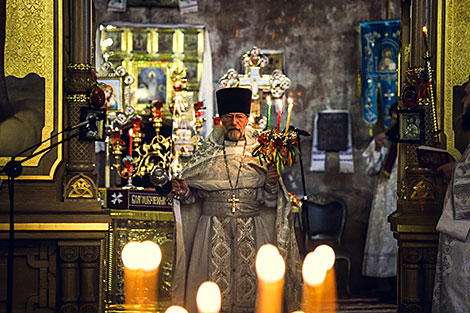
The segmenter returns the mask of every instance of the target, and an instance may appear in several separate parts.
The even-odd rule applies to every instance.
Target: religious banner
[[[312,150],[310,171],[324,172],[326,167],[326,152],[338,152],[339,156],[339,173],[354,173],[354,165],[352,144],[351,121],[349,110],[322,110],[316,116],[314,122],[314,132],[312,146]]]
[[[360,23],[361,35],[361,53],[362,67],[361,71],[362,85],[362,95],[363,117],[364,121],[371,126],[376,125],[382,128],[387,128],[391,123],[389,111],[390,106],[396,101],[397,94],[398,72],[397,74],[400,33],[400,20],[389,20],[385,21],[366,22]]]

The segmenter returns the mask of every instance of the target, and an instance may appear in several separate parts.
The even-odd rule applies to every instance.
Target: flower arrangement
[[[258,157],[261,165],[264,163],[274,163],[279,174],[288,166],[291,166],[298,162],[298,157],[299,153],[296,132],[290,131],[281,132],[276,129],[267,129],[258,134],[258,146],[253,150],[252,154],[254,157]]]

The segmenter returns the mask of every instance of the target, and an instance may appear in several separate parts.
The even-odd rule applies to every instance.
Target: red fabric
[[[386,157],[384,166],[384,170],[386,174],[390,174],[393,167],[395,163],[397,155],[397,143],[395,142],[393,142],[388,151],[388,153]]]

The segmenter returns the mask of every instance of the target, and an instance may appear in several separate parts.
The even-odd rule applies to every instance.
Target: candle
[[[129,156],[133,157],[132,156],[132,152],[133,136],[133,128],[130,128],[128,132],[129,138]]]
[[[327,270],[331,270],[334,265],[335,261],[335,254],[333,249],[329,246],[325,244],[322,244],[315,248],[314,252],[317,256],[319,260],[319,261],[326,269]]]
[[[288,97],[287,101],[288,103],[288,115],[286,127],[285,133],[287,134],[289,129],[291,117],[294,101],[292,97]]]
[[[281,99],[276,99],[278,106],[278,113],[277,128],[278,132],[280,128],[281,115],[282,115],[283,104],[283,100]]]
[[[425,47],[424,46],[425,54],[427,55],[429,54],[428,37],[428,30],[426,26],[423,26],[423,30],[422,28],[424,39],[424,45]]]
[[[285,272],[285,263],[277,248],[273,245],[269,244],[265,244],[259,248],[255,261],[258,278],[258,286],[256,302],[256,313],[282,313],[284,276]]]
[[[220,290],[218,286],[215,282],[207,281],[202,283],[198,289],[196,297],[197,308],[199,313],[218,313],[221,308],[221,294]]]
[[[268,95],[266,98],[267,104],[267,124],[266,129],[269,129],[270,123],[270,115],[272,103],[271,96]]]
[[[188,311],[184,308],[180,306],[174,305],[173,305],[169,307],[168,308],[165,312],[166,313],[188,313]]]
[[[317,257],[318,262],[326,268],[326,275],[322,287],[320,288],[321,292],[320,296],[321,306],[322,311],[329,312],[336,312],[337,307],[336,302],[336,281],[335,274],[333,266],[334,266],[336,257],[334,251],[330,246],[324,244],[317,247],[314,251],[314,253]]]
[[[320,258],[317,253],[313,252],[308,253],[304,260],[302,270],[302,274],[304,282],[303,286],[302,299],[301,306],[303,311],[307,313],[313,313],[320,312],[321,306],[321,302],[322,284],[325,279],[326,275],[326,267],[320,262]]]
[[[146,241],[142,242],[130,241],[124,247],[121,254],[124,270],[125,304],[156,304],[157,300],[158,270],[162,256],[160,248],[157,244],[151,241]]]

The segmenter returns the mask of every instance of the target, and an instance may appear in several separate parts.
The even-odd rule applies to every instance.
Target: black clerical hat
[[[250,116],[251,106],[251,100],[252,94],[251,90],[244,88],[223,88],[216,92],[218,111],[219,115],[222,116],[228,113],[243,113]]]

